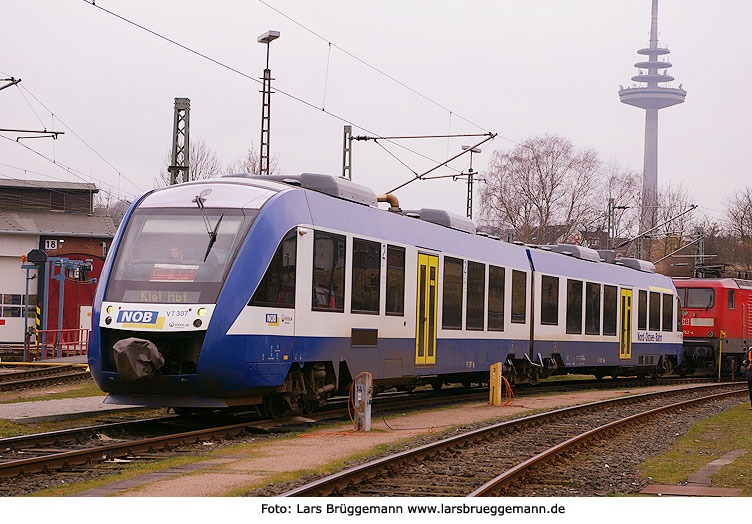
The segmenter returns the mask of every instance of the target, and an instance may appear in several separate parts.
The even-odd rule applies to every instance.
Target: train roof
[[[581,260],[585,265],[570,276],[580,278],[595,278],[593,271],[597,274],[632,274],[640,281],[649,279],[636,276],[643,273],[647,277],[655,273],[655,266],[650,262],[628,258],[613,259],[613,252],[597,251],[581,246],[565,244],[539,246],[525,244],[521,242],[507,243],[493,236],[477,232],[474,224],[470,219],[437,209],[424,208],[414,211],[389,210],[378,209],[378,197],[371,189],[344,178],[324,174],[302,173],[295,175],[280,175],[258,176],[238,174],[190,182],[155,191],[152,195],[171,189],[185,188],[181,193],[189,194],[193,191],[189,186],[207,184],[237,184],[251,186],[262,190],[250,203],[244,193],[234,194],[232,200],[243,201],[245,206],[262,204],[276,193],[300,190],[306,191],[314,225],[338,229],[353,229],[352,233],[380,237],[398,242],[431,248],[448,253],[462,253],[471,258],[483,259],[490,245],[516,246],[520,250],[506,249],[504,259],[515,251],[519,268],[527,265],[528,249],[535,263],[540,263],[540,270],[554,272],[565,256]],[[331,204],[331,197],[357,205],[350,210],[350,220],[342,220],[341,209]],[[148,205],[159,205],[170,200],[165,193],[156,197],[147,197]],[[449,229],[442,241],[432,228],[438,225]],[[403,220],[417,220],[415,227],[405,228]],[[371,213],[378,210],[383,220],[373,220]],[[484,239],[481,243],[470,242],[470,239]],[[210,207],[213,199],[207,198],[206,206]],[[222,190],[224,196],[233,192]],[[661,275],[654,276],[668,279]]]
[[[673,280],[676,287],[706,287],[721,288],[744,289],[748,289],[752,290],[752,280],[728,278],[698,278],[676,277]]]

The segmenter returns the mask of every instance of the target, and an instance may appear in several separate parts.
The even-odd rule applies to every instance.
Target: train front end
[[[222,347],[228,326],[244,305],[245,294],[225,289],[242,282],[251,287],[250,275],[235,274],[232,286],[228,281],[242,249],[254,249],[260,266],[277,244],[272,235],[259,235],[258,245],[250,247],[248,237],[263,205],[279,191],[272,188],[216,181],[178,185],[149,193],[134,204],[125,217],[106,262],[94,302],[89,353],[90,369],[97,385],[109,395],[107,403],[194,408],[228,408],[228,397],[250,395],[248,382],[240,371],[242,366]],[[243,267],[243,271],[253,273],[255,268]]]

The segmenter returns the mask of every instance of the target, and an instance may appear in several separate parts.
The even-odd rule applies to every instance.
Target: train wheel
[[[263,399],[262,409],[262,413],[270,418],[275,419],[281,418],[284,413],[284,407],[282,401],[278,397],[270,396],[265,396]]]
[[[442,389],[443,385],[443,379],[439,377],[437,377],[431,381],[431,386],[433,390],[438,391]]]
[[[461,385],[466,389],[468,389],[471,387],[472,383],[472,381],[468,379],[464,379],[461,381]]]

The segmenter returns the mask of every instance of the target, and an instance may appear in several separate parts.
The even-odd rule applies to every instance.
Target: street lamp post
[[[271,30],[259,36],[257,40],[259,43],[266,44],[266,67],[263,73],[261,133],[260,150],[260,158],[259,175],[269,175],[270,147],[270,125],[271,87],[271,72],[269,66],[269,43],[280,37],[280,32]]]

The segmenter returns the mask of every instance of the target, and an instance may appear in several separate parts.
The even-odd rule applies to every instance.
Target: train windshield
[[[714,290],[711,288],[687,288],[687,293],[684,307],[689,308],[697,308],[708,309],[713,307],[714,303]]]
[[[135,211],[129,222],[115,260],[106,295],[108,301],[171,303],[208,303],[215,302],[237,249],[257,212],[249,210],[244,214],[240,209],[207,209],[204,215],[199,209],[170,209],[146,208]]]

